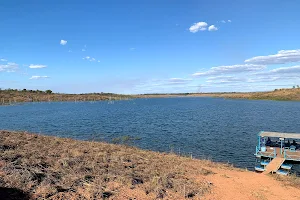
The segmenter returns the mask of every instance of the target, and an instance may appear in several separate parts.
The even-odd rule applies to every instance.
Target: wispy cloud
[[[0,72],[16,72],[18,70],[19,66],[19,65],[15,63],[10,62],[4,65],[0,65]]]
[[[51,78],[48,76],[32,76],[30,79],[33,80],[42,79]]]
[[[88,56],[85,57],[81,59],[86,60],[93,62],[94,61],[96,61],[96,59],[92,57]]]
[[[266,73],[269,74],[296,74],[300,76],[300,65],[296,65],[298,66],[284,67],[282,67],[271,70],[269,72],[263,73],[260,74],[266,74]]]
[[[28,66],[30,67],[28,68],[34,69],[38,69],[45,68],[48,66],[44,65],[38,65],[32,64]]]
[[[233,21],[229,20],[222,20],[219,22],[224,23],[231,23]]]
[[[249,82],[270,82],[278,80],[291,80],[289,81],[296,80],[300,80],[300,65],[295,66],[287,67],[282,67],[274,69],[268,71],[260,72],[256,73],[249,77]]]
[[[203,31],[207,30],[207,28],[208,24],[205,22],[196,22],[198,23],[194,23],[189,29],[190,32],[195,33],[199,31]]]
[[[232,83],[243,82],[247,81],[247,78],[243,77],[227,76],[217,76],[215,77],[208,77],[206,82],[208,83],[219,84]]]
[[[245,60],[246,63],[261,64],[267,65],[272,64],[282,64],[294,62],[300,62],[300,49],[296,49],[298,50],[282,50],[277,52],[279,53],[276,54],[264,56],[258,56]]]
[[[179,87],[183,88],[188,86],[192,83],[193,79],[183,78],[172,78],[168,79],[155,79],[145,80],[141,82],[135,86],[136,89],[142,91],[143,93],[148,90],[159,91],[167,90],[166,91],[166,92],[170,92],[170,89],[173,87]]]
[[[219,75],[228,74],[232,74],[248,72],[253,72],[262,70],[266,68],[266,66],[264,65],[245,64],[244,64],[240,65],[236,65],[224,66],[212,67],[210,70],[202,72],[197,72],[192,75],[198,77],[202,76]]]
[[[268,71],[264,71],[252,73],[240,74],[235,74],[231,76],[210,76],[206,78],[206,82],[212,84],[218,84],[239,83],[243,85],[243,84],[248,83],[263,83],[267,82],[284,81],[287,83],[287,81],[293,81],[300,80],[300,66],[293,66],[291,67],[284,67],[273,69]]]
[[[83,52],[87,51],[85,50],[87,49],[82,49]]]
[[[62,45],[66,45],[67,43],[67,41],[65,40],[60,40],[60,44]]]
[[[129,50],[133,51],[137,48],[132,48],[134,47],[130,48]]]
[[[7,60],[3,58],[1,58],[0,61],[6,62]]]
[[[214,25],[210,25],[212,26],[209,26],[208,30],[211,31],[217,31],[219,29]]]
[[[67,52],[71,53],[73,51],[71,49]]]
[[[184,84],[189,82],[193,80],[192,79],[178,78],[172,78],[168,80],[168,83],[173,84]]]

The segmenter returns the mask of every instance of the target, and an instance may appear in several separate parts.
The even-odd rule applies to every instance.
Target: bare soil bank
[[[226,164],[214,163],[208,160],[200,160],[183,157],[172,154],[152,152],[131,147],[97,142],[79,141],[68,139],[18,132],[0,131],[0,199],[10,198],[21,199],[215,199],[300,199],[300,180],[296,177],[283,177],[269,176],[235,168]]]

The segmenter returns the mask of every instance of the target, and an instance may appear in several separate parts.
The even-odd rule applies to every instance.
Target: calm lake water
[[[114,138],[126,135],[142,138],[135,141],[135,145],[144,149],[169,152],[172,148],[176,153],[191,154],[198,158],[209,158],[215,161],[229,162],[238,167],[253,169],[255,159],[254,155],[257,142],[257,133],[262,130],[269,131],[300,132],[300,102],[261,101],[249,100],[227,100],[219,98],[186,98],[164,98],[142,99],[123,101],[116,101],[112,104],[105,102],[78,102],[30,103],[14,106],[0,106],[0,129],[13,130],[23,130],[50,135],[86,140],[110,141]]]

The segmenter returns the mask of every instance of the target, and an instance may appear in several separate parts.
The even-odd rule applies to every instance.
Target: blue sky
[[[13,0],[0,2],[0,23],[1,27],[0,42],[0,88],[33,89],[50,90],[66,93],[106,92],[133,94],[137,93],[186,92],[260,91],[292,86],[300,83],[300,13],[300,5],[299,1],[265,0],[234,1],[214,0],[197,1],[193,0],[97,0],[73,1],[59,0],[46,1],[34,0]]]

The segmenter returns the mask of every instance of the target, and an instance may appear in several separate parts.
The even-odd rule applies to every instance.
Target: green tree
[[[52,90],[47,90],[45,91],[47,94],[51,94],[52,92]]]

